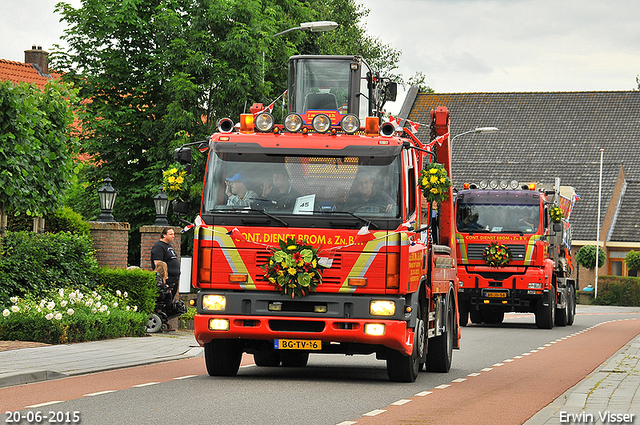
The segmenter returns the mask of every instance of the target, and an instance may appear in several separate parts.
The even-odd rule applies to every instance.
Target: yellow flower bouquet
[[[317,255],[317,250],[309,245],[305,245],[306,241],[301,241],[287,237],[287,241],[280,240],[280,249],[272,248],[273,255],[267,259],[267,263],[260,266],[264,271],[263,280],[268,281],[282,294],[294,298],[296,295],[300,297],[306,296],[312,291],[316,291],[317,286],[322,283],[322,277],[321,272],[323,268],[319,263],[319,259]]]
[[[556,223],[560,223],[564,217],[564,214],[561,208],[554,206],[549,211],[550,217],[552,222]]]
[[[424,196],[427,201],[440,203],[448,198],[448,191],[451,186],[451,181],[443,165],[438,163],[429,163],[421,172],[421,174],[418,179],[418,184],[423,193]]]
[[[188,191],[189,177],[185,168],[184,165],[176,163],[171,166],[167,170],[163,171],[163,189],[169,200],[179,199],[184,200],[183,197],[188,197]]]

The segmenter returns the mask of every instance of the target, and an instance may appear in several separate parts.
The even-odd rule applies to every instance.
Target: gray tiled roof
[[[606,211],[621,165],[628,180],[640,181],[640,91],[619,92],[574,92],[417,94],[410,110],[409,119],[425,124],[430,121],[430,111],[438,106],[446,106],[451,113],[451,134],[455,136],[478,127],[492,126],[501,129],[495,134],[468,134],[455,139],[452,146],[453,182],[460,189],[463,182],[476,182],[483,178],[527,180],[551,183],[555,177],[560,177],[561,184],[574,186],[581,197],[576,204],[573,216],[573,239],[594,240],[596,234],[597,202],[600,159],[600,148],[604,149],[602,196],[602,216]],[[631,209],[624,209],[617,218],[624,223],[633,221],[638,214],[632,215]],[[610,240],[629,241],[616,228]],[[417,135],[423,140],[427,139],[427,126],[422,125]],[[640,242],[640,234],[632,240]]]
[[[624,190],[624,194],[618,215],[612,232],[611,240],[629,242],[636,242],[640,241],[640,181],[628,181]]]

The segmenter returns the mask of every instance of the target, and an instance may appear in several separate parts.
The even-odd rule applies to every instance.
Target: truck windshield
[[[396,157],[340,157],[288,156],[258,153],[234,153],[211,151],[203,193],[203,212],[230,212],[246,213],[252,210],[278,215],[355,214],[359,216],[374,218],[396,218],[399,213],[398,203],[400,163]]]
[[[469,233],[480,232],[503,233],[536,233],[539,225],[540,205],[485,204],[479,203],[462,203],[458,202],[457,207],[456,222],[458,231]]]

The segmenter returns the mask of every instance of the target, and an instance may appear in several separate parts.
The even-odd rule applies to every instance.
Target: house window
[[[611,275],[616,276],[624,276],[624,262],[616,259],[611,259]]]

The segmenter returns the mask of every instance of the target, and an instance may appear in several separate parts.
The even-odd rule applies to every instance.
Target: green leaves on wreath
[[[487,246],[482,255],[487,265],[494,267],[506,266],[510,261],[512,257],[511,251],[507,246],[493,242]]]

